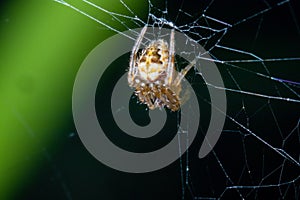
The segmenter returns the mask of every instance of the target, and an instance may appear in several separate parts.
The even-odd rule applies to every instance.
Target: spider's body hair
[[[135,93],[138,97],[140,102],[141,102],[147,105],[149,109],[153,110],[153,109],[157,108],[161,108],[164,106],[173,111],[177,111],[180,107],[180,101],[179,96],[175,93],[170,88],[166,86],[156,85],[145,85],[144,87],[138,86],[136,89]]]
[[[174,30],[171,31],[169,46],[166,41],[161,39],[152,41],[142,52],[140,56],[138,56],[138,51],[147,28],[145,25],[137,39],[131,54],[128,75],[128,83],[130,87],[134,87],[136,96],[139,98],[139,101],[145,104],[152,110],[156,108],[166,107],[173,111],[179,110],[181,101],[180,102],[181,82],[185,75],[197,61],[193,61],[180,72],[175,71],[174,56],[175,58],[175,47]]]
[[[180,107],[180,102],[179,95],[180,91],[179,87],[175,88],[170,88],[172,87],[167,85],[166,72],[168,66],[169,52],[168,47],[168,43],[160,39],[152,42],[143,50],[136,64],[138,70],[133,82],[130,86],[135,88],[135,92],[141,102],[145,104],[152,110],[156,108],[165,106],[173,111],[177,111]]]

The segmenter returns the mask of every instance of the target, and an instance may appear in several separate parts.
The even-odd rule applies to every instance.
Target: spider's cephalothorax
[[[175,70],[174,63],[174,30],[172,30],[170,38],[170,44],[168,48],[168,43],[161,39],[152,41],[142,52],[138,59],[137,54],[142,40],[148,26],[145,26],[142,30],[134,46],[131,54],[130,65],[128,75],[128,82],[130,86],[135,88],[135,93],[141,102],[147,105],[149,109],[159,108],[165,106],[173,111],[177,111],[180,107],[180,102],[181,82],[186,73],[187,73],[195,63],[194,61],[187,66],[179,73]]]

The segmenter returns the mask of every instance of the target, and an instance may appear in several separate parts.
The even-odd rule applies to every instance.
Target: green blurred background
[[[72,88],[76,73],[86,55],[99,43],[115,33],[101,26],[95,22],[69,8],[51,0],[42,1],[38,0],[16,1],[2,1],[0,11],[0,115],[0,199],[9,199],[14,197],[21,187],[29,183],[31,178],[40,167],[39,156],[47,156],[46,149],[62,149],[62,138],[67,136],[62,134],[70,133],[75,130],[65,130],[69,128],[66,124],[71,122],[71,102]],[[79,1],[72,1],[75,5],[101,20],[105,21],[111,18]],[[124,12],[124,8],[118,1],[107,0],[99,2],[99,5],[117,12]],[[139,4],[137,0],[132,6],[136,8]]]
[[[164,169],[146,174],[128,174],[116,171],[103,165],[89,154],[78,138],[72,119],[72,89],[76,74],[83,60],[94,47],[115,33],[83,15],[63,5],[51,0],[15,0],[11,1],[1,1],[0,11],[0,200],[21,199],[160,199],[165,196],[167,199],[192,198],[191,191],[204,197],[218,197],[231,182],[218,164],[216,157],[212,154],[201,160],[196,157],[202,140],[192,144],[189,157],[190,177],[195,187],[190,189],[183,183],[182,164],[178,161]],[[258,29],[261,18],[256,18],[238,26],[230,31],[221,41],[226,46],[247,51],[265,58],[299,57],[299,30],[287,5],[272,10],[264,15],[260,29]],[[228,93],[228,114],[244,125],[250,120],[250,128],[273,145],[279,146],[299,120],[299,104],[276,101],[233,93]],[[259,183],[267,172],[274,170],[278,163],[282,165],[282,158],[253,138],[245,141],[238,136],[224,133],[215,148],[216,155],[236,183],[245,185]],[[228,66],[218,65],[222,74],[226,74],[228,70],[234,75],[242,90],[277,96],[281,95],[296,98],[285,86],[269,79],[263,79],[254,73],[250,73]],[[200,17],[203,10],[211,1],[182,1],[168,1],[169,11],[168,15],[164,14],[164,1],[150,1],[155,5],[152,11],[159,17],[165,17],[179,25],[188,23]],[[215,2],[208,11],[207,15],[232,23],[265,9],[265,5],[261,2],[246,1],[253,7],[239,0],[225,1],[220,0]],[[272,76],[299,82],[299,61],[266,63]],[[68,2],[122,32],[125,28],[110,16],[78,0]],[[141,20],[146,21],[148,14],[148,1],[129,0],[125,2]],[[94,0],[96,4],[114,12],[133,16],[118,0]],[[292,134],[284,149],[296,158],[299,153],[299,136]],[[265,68],[255,63],[246,64],[239,67],[266,74]],[[253,168],[254,173],[244,178],[245,161],[243,157],[247,147],[248,155],[247,160]],[[291,163],[287,180],[299,176],[299,168]],[[226,87],[238,89],[228,74],[224,79]],[[231,59],[230,53],[216,50],[214,53],[222,59]],[[182,15],[177,19],[178,9],[182,4],[185,11],[193,17]],[[236,124],[227,122],[225,129],[240,131]],[[129,29],[138,27],[131,21],[125,21]],[[246,105],[247,113],[238,113],[242,107],[242,103]],[[291,1],[292,7],[299,11],[299,3]],[[271,177],[270,183],[278,183],[278,176]],[[267,157],[264,164],[257,158],[262,155]],[[271,188],[266,194],[278,196]],[[116,64],[128,62],[128,56]],[[283,133],[284,137],[276,138],[278,131]],[[194,80],[194,85],[201,81]],[[270,112],[273,105],[274,114]],[[277,122],[273,117],[275,112]],[[299,178],[295,185],[299,185]],[[278,86],[276,91],[274,85]],[[284,180],[284,173],[281,177]]]

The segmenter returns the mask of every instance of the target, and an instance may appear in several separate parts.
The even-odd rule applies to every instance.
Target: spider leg
[[[144,36],[145,33],[147,29],[147,25],[145,25],[138,37],[133,48],[132,52],[131,52],[129,68],[128,77],[128,81],[131,82],[133,81],[136,70],[134,69],[138,66],[136,66],[137,53],[140,47],[140,45]]]
[[[187,73],[196,63],[196,59],[194,60],[183,69],[182,69],[176,78],[174,82],[177,87],[181,82],[184,77]]]
[[[166,69],[167,75],[166,80],[169,86],[170,85],[171,85],[173,77],[174,65],[174,58],[175,50],[175,46],[174,33],[175,35],[174,29],[172,29],[170,37],[170,43],[169,52],[169,56],[167,70]]]

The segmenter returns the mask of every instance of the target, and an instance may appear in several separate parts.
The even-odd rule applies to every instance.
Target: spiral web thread
[[[93,1],[81,0],[84,5],[94,7],[99,12],[107,14],[109,20],[102,20],[87,13],[73,2],[55,0],[57,2],[66,6],[97,22],[104,29],[118,33],[132,40],[136,39],[139,33],[133,32],[134,37],[122,33],[122,31],[144,26],[161,27],[168,26],[189,36],[187,43],[199,42],[207,51],[199,53],[181,51],[176,54],[188,54],[200,61],[206,59],[203,55],[210,54],[210,62],[215,62],[224,76],[225,88],[206,81],[206,87],[212,87],[219,90],[225,90],[228,96],[228,113],[223,113],[226,117],[226,123],[219,142],[206,161],[203,173],[211,174],[216,172],[210,170],[210,166],[214,164],[214,169],[219,171],[219,177],[224,183],[215,187],[214,180],[199,180],[200,173],[197,165],[193,163],[188,150],[184,158],[180,158],[181,188],[183,198],[188,194],[195,199],[212,199],[226,197],[227,193],[233,192],[243,199],[248,197],[259,198],[263,191],[272,190],[279,198],[300,198],[299,172],[300,166],[300,136],[299,127],[300,81],[287,75],[299,73],[300,58],[297,43],[300,37],[300,29],[292,2],[288,0],[273,2],[263,0],[249,11],[245,11],[242,17],[237,17],[232,20],[223,20],[224,16],[218,17],[218,13],[212,13],[212,9],[221,3],[213,0],[207,1],[195,11],[185,10],[187,2],[181,1],[179,12],[171,17],[170,6],[171,2],[167,0],[162,4],[158,5],[150,0],[143,2],[148,8],[148,13],[142,13],[134,8],[133,4],[124,0],[120,0],[119,4],[123,9],[122,13],[106,9],[102,6],[100,1]],[[295,36],[296,40],[289,48],[280,50],[287,38],[279,38],[271,42],[278,43],[278,52],[271,58],[268,53],[258,51],[261,41],[260,36],[267,25],[266,21],[275,15],[278,10],[286,12],[288,17],[283,19],[288,23],[292,24],[293,30],[285,30]],[[235,31],[242,31],[247,25],[251,26],[252,34],[244,48],[234,43],[235,37],[231,34]],[[235,157],[236,151],[242,154],[237,162],[242,162],[242,168],[235,169],[234,164],[226,161],[223,156],[231,151],[230,157]],[[209,185],[210,191],[202,192],[202,185],[205,181]],[[229,148],[234,150],[222,153],[222,148]],[[184,24],[176,23],[183,19],[188,22]],[[201,71],[196,71],[194,76],[201,76]],[[210,107],[209,100],[202,98]],[[245,81],[240,76],[248,77]],[[262,119],[267,118],[265,125]],[[234,170],[239,176],[233,175]],[[286,72],[280,73],[282,68]],[[278,30],[280,35],[283,30]]]

